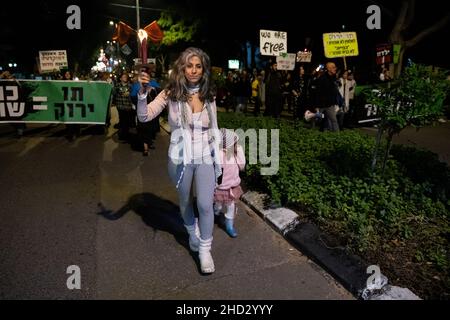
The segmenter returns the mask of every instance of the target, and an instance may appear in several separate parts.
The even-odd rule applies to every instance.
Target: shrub
[[[382,250],[392,242],[402,242],[414,239],[425,244],[413,255],[424,261],[430,261],[436,269],[443,270],[449,275],[449,245],[450,171],[447,165],[439,161],[435,154],[407,147],[395,146],[392,150],[392,158],[388,160],[384,175],[371,171],[371,158],[375,143],[374,138],[354,131],[345,131],[338,133],[323,133],[305,128],[299,124],[284,120],[278,121],[271,119],[219,114],[219,126],[230,128],[280,128],[280,165],[278,174],[270,176],[259,176],[260,165],[249,165],[244,178],[251,187],[267,192],[273,200],[289,206],[294,206],[308,214],[310,218],[329,230],[335,230],[345,241],[350,249],[359,252],[377,251]]]

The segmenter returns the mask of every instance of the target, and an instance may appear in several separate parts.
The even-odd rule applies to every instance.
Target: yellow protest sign
[[[357,38],[356,32],[344,32],[340,33],[327,33],[323,34],[323,40],[325,56],[328,58],[333,58],[353,56],[358,56],[359,54]]]

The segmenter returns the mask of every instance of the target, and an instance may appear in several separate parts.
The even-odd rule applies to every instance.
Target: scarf
[[[182,103],[178,101],[178,118],[177,116],[178,125],[182,131],[183,147],[183,168],[179,178],[176,185],[177,190],[183,178],[186,165],[189,164],[192,159],[192,145],[191,147],[192,137],[191,132],[188,126],[187,106],[182,107]],[[211,154],[213,161],[215,176],[216,185],[217,185],[217,181],[222,172],[219,150],[219,144],[221,139],[217,124],[217,120],[215,116],[212,111],[211,106],[208,101],[206,104],[206,109],[208,113],[209,120],[208,139],[209,144],[211,147]]]

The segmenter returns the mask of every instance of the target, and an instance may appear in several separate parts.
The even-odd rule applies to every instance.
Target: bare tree
[[[403,60],[405,52],[409,49],[415,46],[425,38],[428,36],[444,27],[450,20],[450,11],[442,18],[429,27],[420,32],[412,38],[408,39],[405,38],[405,34],[414,19],[416,8],[416,0],[403,0],[400,11],[390,35],[390,42],[393,44],[399,44],[401,47],[399,54],[399,59],[398,64],[395,69],[395,77],[399,76],[402,70]]]

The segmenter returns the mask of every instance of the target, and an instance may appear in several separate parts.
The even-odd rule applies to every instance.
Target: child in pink
[[[223,144],[220,154],[223,171],[222,180],[216,188],[214,196],[214,210],[216,215],[220,215],[221,211],[225,213],[225,228],[227,233],[232,237],[237,237],[237,233],[234,227],[234,222],[236,210],[235,200],[239,199],[243,192],[240,186],[241,179],[238,172],[244,170],[246,161],[243,149],[238,143],[238,136],[233,131],[225,129],[221,129]]]

